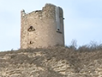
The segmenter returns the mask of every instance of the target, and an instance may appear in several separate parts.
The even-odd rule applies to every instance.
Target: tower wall
[[[21,48],[41,48],[50,46],[54,46],[58,44],[59,45],[63,45],[64,47],[64,31],[63,16],[63,11],[60,7],[56,7],[55,5],[50,4],[46,4],[45,7],[42,8],[42,10],[37,10],[32,12],[28,14],[26,14],[24,10],[22,11],[21,12]]]

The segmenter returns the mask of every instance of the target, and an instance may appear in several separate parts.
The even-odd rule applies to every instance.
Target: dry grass
[[[70,45],[70,47],[56,46],[54,47],[44,48],[28,49],[20,49],[15,51],[11,50],[13,51],[0,52],[0,58],[5,56],[8,55],[9,55],[10,58],[6,60],[0,59],[0,67],[5,67],[9,65],[5,65],[4,62],[7,62],[13,64],[17,64],[28,63],[32,64],[33,63],[39,66],[44,66],[42,60],[43,62],[44,58],[48,59],[49,60],[53,58],[55,58],[57,61],[62,60],[67,60],[70,65],[74,67],[73,68],[77,71],[75,72],[78,72],[80,67],[80,70],[83,66],[83,64],[87,65],[91,60],[91,62],[98,59],[102,59],[102,47],[100,46],[92,47],[91,45],[90,47],[86,46],[82,46],[77,49],[75,47],[71,47]],[[36,52],[41,52],[41,53],[46,55],[44,57],[40,56],[32,58],[30,58],[26,55],[22,54],[18,54],[22,52],[27,52],[28,54],[32,53],[33,54]]]

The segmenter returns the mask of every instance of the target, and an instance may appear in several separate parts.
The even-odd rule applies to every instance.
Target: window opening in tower
[[[28,29],[29,33],[30,31],[34,31],[36,30],[32,27],[34,26],[30,26]]]

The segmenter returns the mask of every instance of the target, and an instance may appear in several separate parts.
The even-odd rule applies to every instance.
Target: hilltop
[[[54,47],[43,48],[29,49],[24,49],[14,50],[10,51],[0,52],[0,77],[102,77],[102,49],[100,49],[89,51],[84,49],[83,51],[78,49],[71,48],[60,46],[56,46]]]

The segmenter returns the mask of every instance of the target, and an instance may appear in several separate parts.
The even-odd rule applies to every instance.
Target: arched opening
[[[32,26],[31,25],[28,29],[28,31],[35,31],[34,27]]]
[[[32,40],[31,42],[30,40],[30,44],[33,44]]]

